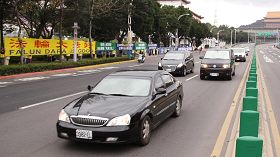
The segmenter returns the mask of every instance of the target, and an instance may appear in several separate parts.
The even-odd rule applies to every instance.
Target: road
[[[71,142],[57,138],[55,125],[60,111],[68,102],[82,95],[78,92],[84,92],[89,84],[94,85],[100,80],[108,74],[121,69],[157,69],[157,63],[161,57],[148,57],[145,63],[140,65],[134,62],[112,65],[106,68],[96,68],[91,71],[83,71],[88,73],[83,76],[81,71],[56,75],[46,75],[39,77],[18,80],[16,79],[0,80],[2,83],[0,90],[1,103],[0,101],[0,148],[1,156],[10,157],[58,157],[65,156],[69,157],[73,156],[85,157],[90,156],[113,157],[117,156],[128,157],[134,156],[139,157],[159,156],[164,157],[176,156],[177,157],[205,157],[210,156],[233,99],[244,73],[248,63],[237,63],[236,74],[232,81],[216,80],[199,80],[199,54],[195,52],[195,69],[193,74],[190,74],[185,77],[175,77],[183,83],[185,98],[183,102],[182,115],[178,118],[171,118],[154,130],[152,136],[150,144],[144,147],[140,147],[132,144],[118,145],[111,145],[80,143]],[[280,76],[280,72],[275,74],[275,82]],[[277,110],[279,116],[280,106]],[[280,88],[275,87],[275,91]],[[275,97],[277,103],[277,93]]]
[[[280,128],[280,107],[279,103],[280,99],[280,83],[279,85],[280,77],[280,49],[275,48],[272,44],[268,44],[264,45],[261,45],[257,47],[257,52],[263,73],[265,82],[267,86],[268,92],[269,98],[270,96],[271,103],[275,117],[275,118],[278,123],[277,124],[279,130]]]

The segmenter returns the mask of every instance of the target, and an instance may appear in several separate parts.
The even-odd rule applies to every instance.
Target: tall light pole
[[[133,0],[131,0],[128,12],[128,35],[127,36],[128,44],[131,44],[132,42],[132,29],[131,25],[132,25],[131,13]]]
[[[233,29],[235,30],[235,37],[234,44],[236,44],[237,33],[237,29]]]
[[[74,48],[73,61],[76,62],[77,62],[77,39],[78,29],[81,27],[79,27],[77,22],[74,22],[74,26],[72,27],[74,30]]]
[[[175,46],[177,49],[179,44],[179,39],[178,32],[179,30],[177,26],[176,33]],[[191,15],[188,13],[180,15],[177,19],[179,21],[182,17]]]
[[[233,38],[232,40],[233,36],[233,30],[231,28],[231,48],[233,44]]]

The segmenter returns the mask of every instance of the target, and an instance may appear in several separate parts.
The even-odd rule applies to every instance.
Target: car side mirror
[[[92,86],[88,85],[87,89],[89,90],[87,91],[90,91],[94,88]]]
[[[199,59],[203,59],[205,57],[201,56],[200,55]]]
[[[156,91],[156,95],[161,94],[166,94],[166,89],[164,88],[158,88]]]

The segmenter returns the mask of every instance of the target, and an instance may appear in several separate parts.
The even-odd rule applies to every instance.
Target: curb
[[[0,80],[7,79],[19,78],[24,77],[40,75],[46,74],[50,74],[63,72],[67,72],[80,70],[96,68],[103,67],[111,65],[113,65],[125,63],[135,62],[135,60],[130,60],[126,61],[122,61],[109,63],[94,65],[84,66],[80,67],[70,68],[54,70],[45,71],[41,72],[37,72],[25,73],[12,75],[4,76],[0,76]]]

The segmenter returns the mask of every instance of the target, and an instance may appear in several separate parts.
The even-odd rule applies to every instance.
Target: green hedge
[[[127,56],[123,56],[125,57],[118,57],[102,59],[88,60],[77,61],[76,63],[74,62],[65,62],[59,63],[61,62],[43,63],[26,64],[22,65],[16,65],[0,66],[0,76],[5,76],[9,75],[25,73],[34,72],[40,72],[50,70],[55,70],[69,68],[79,67],[83,66],[92,65],[102,64],[116,62],[129,60]]]

